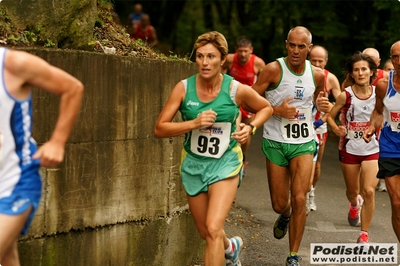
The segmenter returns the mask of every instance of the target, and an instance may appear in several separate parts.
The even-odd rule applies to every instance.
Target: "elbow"
[[[155,137],[157,138],[161,138],[160,133],[157,129],[156,127],[153,132]]]
[[[79,96],[77,97],[82,97],[84,90],[84,85],[78,80],[77,79],[74,85],[73,84],[73,89],[74,95]]]
[[[153,131],[155,137],[158,138],[163,138],[164,136],[162,133],[164,132],[156,125],[154,129],[154,133]]]

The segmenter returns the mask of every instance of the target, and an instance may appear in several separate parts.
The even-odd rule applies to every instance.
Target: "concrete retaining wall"
[[[27,236],[21,237],[19,245],[22,265],[36,266],[43,265],[144,265],[189,265],[203,255],[203,243],[199,238],[189,211],[185,194],[181,184],[178,169],[183,137],[171,139],[157,139],[152,135],[155,121],[171,90],[178,81],[196,72],[194,64],[183,62],[154,60],[72,51],[28,50],[72,74],[85,84],[85,92],[79,118],[66,147],[65,161],[57,168],[43,169],[43,181],[44,185],[42,201]],[[59,98],[44,91],[34,89],[34,137],[40,145],[49,139],[57,118]]]

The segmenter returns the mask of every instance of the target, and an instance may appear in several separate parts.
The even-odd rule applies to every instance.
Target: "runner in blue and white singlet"
[[[389,75],[387,91],[383,101],[384,106],[383,111],[384,124],[381,130],[379,139],[380,143],[380,158],[400,158],[400,105],[399,107],[400,99],[400,93],[394,88],[393,83],[393,79],[394,71],[390,71]]]
[[[4,48],[0,48],[0,60],[1,64],[0,69],[0,111],[1,115],[0,124],[0,213],[11,215],[15,215],[23,212],[32,205],[36,209],[38,205],[41,194],[41,179],[39,173],[39,160],[33,160],[32,156],[37,150],[36,143],[31,136],[32,122],[32,100],[30,95],[28,99],[21,101],[17,100],[9,94],[5,85],[3,71],[4,73],[4,57],[7,50]],[[28,223],[23,233],[25,233],[29,223]],[[33,218],[34,213],[33,211],[30,218]]]
[[[383,127],[379,135],[380,155],[378,161],[379,169],[377,177],[385,180],[387,191],[390,198],[392,213],[391,219],[393,228],[398,240],[400,241],[400,195],[399,193],[400,181],[400,109],[399,105],[400,99],[400,39],[390,47],[390,56],[394,69],[389,74],[388,79],[383,78],[378,81],[376,85],[376,104],[370,120],[370,127],[364,133],[363,137],[366,142],[370,142],[375,136],[374,134],[381,125],[383,120]]]
[[[18,254],[18,245],[17,241],[20,234],[26,234],[30,224],[39,205],[42,188],[42,183],[39,171],[39,167],[55,167],[64,160],[65,145],[79,111],[83,92],[83,84],[78,80],[66,72],[56,67],[52,66],[44,60],[27,52],[3,48],[0,48],[0,233],[0,262],[4,265],[12,265],[19,261]],[[58,117],[55,128],[52,133],[50,139],[38,148],[31,135],[32,129],[32,94],[31,89],[35,87],[60,96],[60,105]]]

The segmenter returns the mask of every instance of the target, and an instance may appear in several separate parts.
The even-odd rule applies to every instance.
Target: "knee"
[[[291,203],[292,209],[294,211],[305,209],[304,208],[306,202],[306,198],[305,195],[301,194],[297,195],[292,195],[291,199]]]
[[[363,200],[366,202],[372,202],[374,200],[375,192],[375,188],[370,188],[363,190]]]
[[[219,238],[223,238],[224,234],[223,228],[215,223],[211,223],[207,225],[207,229],[206,231],[205,238],[209,238],[214,240]]]
[[[273,201],[272,203],[272,207],[275,212],[279,214],[285,213],[284,212],[288,207],[289,203],[288,201],[276,200],[278,201]]]

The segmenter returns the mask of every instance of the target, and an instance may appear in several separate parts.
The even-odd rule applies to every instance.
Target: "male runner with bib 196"
[[[283,238],[289,227],[289,241],[290,251],[285,265],[299,265],[300,258],[298,252],[304,231],[306,219],[306,194],[309,188],[314,155],[316,147],[314,139],[315,135],[313,124],[312,108],[315,102],[320,111],[329,112],[331,105],[327,97],[323,97],[324,93],[324,75],[322,69],[313,67],[306,57],[312,47],[310,31],[303,27],[295,27],[289,31],[286,42],[287,56],[270,63],[263,69],[253,87],[260,95],[264,94],[273,107],[274,112],[272,117],[264,125],[262,149],[266,157],[267,175],[273,210],[280,214],[274,226],[274,236],[278,239]]]

